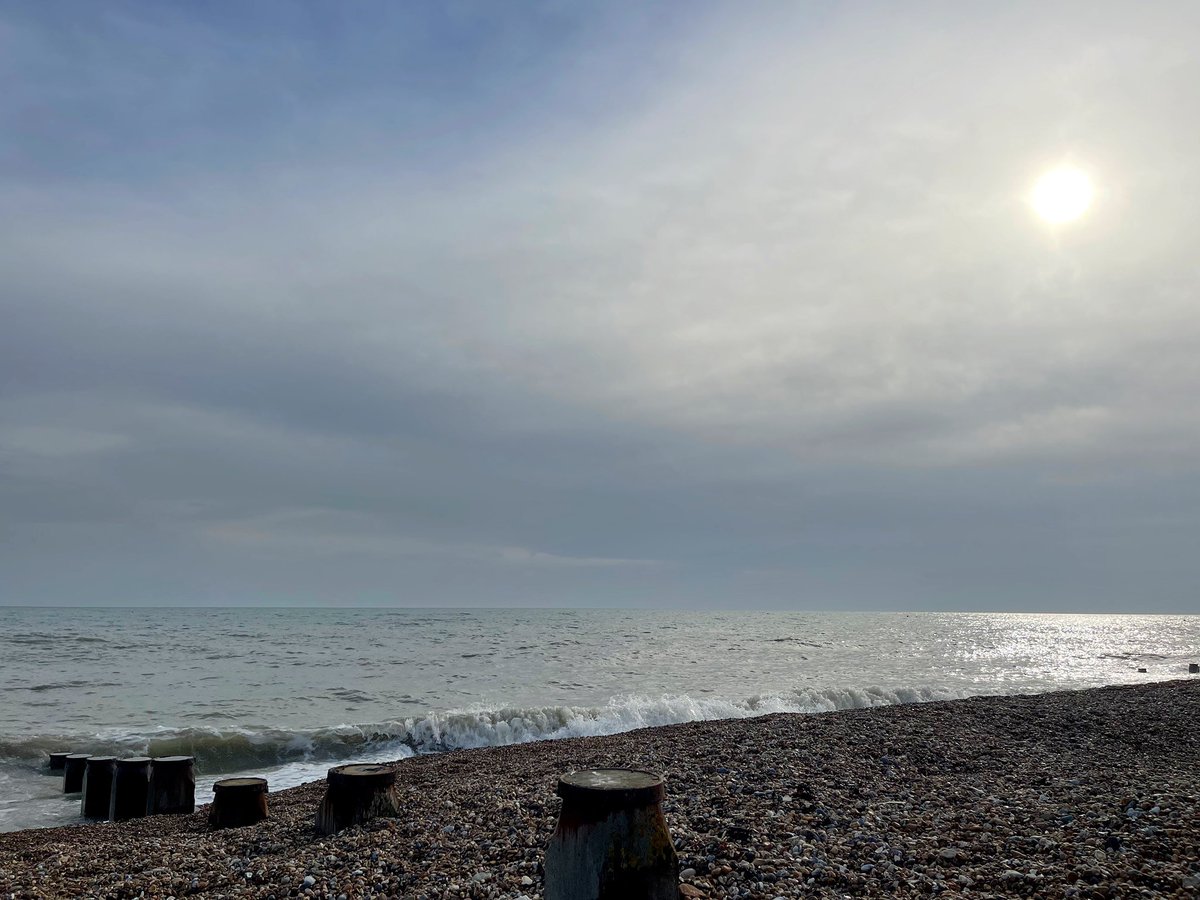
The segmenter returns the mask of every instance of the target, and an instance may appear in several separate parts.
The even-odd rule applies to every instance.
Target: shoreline
[[[664,807],[691,897],[914,896],[943,892],[960,896],[1195,896],[1200,889],[1200,679],[1027,695],[994,696],[813,714],[786,713],[662,726],[597,737],[570,738],[413,757],[397,762],[406,816],[321,838],[311,825],[325,785],[320,780],[270,794],[270,820],[247,828],[209,832],[204,808],[191,815],[0,833],[0,897],[291,897],[541,897],[541,857],[557,818],[556,778],[573,767],[624,766],[655,769],[665,775],[668,796]]]

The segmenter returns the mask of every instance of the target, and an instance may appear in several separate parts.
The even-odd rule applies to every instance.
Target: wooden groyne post
[[[115,764],[115,758],[110,756],[91,756],[86,761],[82,787],[81,813],[85,818],[108,819]]]
[[[1189,666],[1189,674],[1200,674],[1200,664],[1196,663],[1190,663]]]
[[[150,757],[133,757],[116,760],[109,802],[108,819],[115,821],[122,821],[146,815],[151,762]]]
[[[171,814],[188,814],[195,810],[195,787],[194,756],[171,756],[152,759],[148,789],[146,815]]]
[[[49,754],[48,770],[52,772],[59,771],[63,771],[65,765],[65,761],[70,752],[53,752]]]
[[[327,777],[327,790],[316,817],[316,828],[324,834],[333,834],[347,827],[363,823],[373,818],[399,815],[400,807],[396,787],[396,770],[388,766],[368,764],[352,764],[330,768]]]
[[[86,764],[89,754],[67,754],[64,760],[64,768],[63,793],[79,793],[82,789],[83,781]]]
[[[213,784],[214,798],[209,815],[209,824],[214,828],[236,827],[254,824],[268,818],[267,796],[268,790],[267,779],[254,777],[226,778]]]
[[[629,769],[595,769],[570,772],[559,779],[557,793],[564,800],[559,822],[547,849],[545,860],[545,900],[679,900],[678,860],[661,806],[666,792],[661,778],[651,772]]]

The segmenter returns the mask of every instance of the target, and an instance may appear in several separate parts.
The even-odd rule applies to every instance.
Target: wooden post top
[[[91,756],[85,753],[71,753],[66,756],[65,759],[76,760],[87,760]]]
[[[110,756],[88,756],[86,758],[88,765],[94,764],[110,764],[115,762],[117,758]]]
[[[354,786],[353,790],[374,790],[395,784],[397,775],[396,769],[390,766],[378,764],[348,764],[331,768],[328,772],[327,781],[331,784]]]
[[[118,767],[129,767],[140,766],[148,764],[152,761],[150,757],[130,757],[128,758],[119,758],[115,761]]]
[[[340,775],[351,776],[377,776],[387,774],[394,771],[391,767],[379,764],[349,764],[335,767],[330,770],[331,774],[335,772]]]
[[[251,791],[260,789],[266,792],[268,785],[267,779],[256,777],[236,777],[216,781],[213,785],[213,792],[226,789]]]
[[[164,764],[169,765],[181,764],[194,762],[194,757],[190,756],[169,756],[165,757],[154,757],[152,762],[156,765]]]
[[[560,777],[556,793],[566,801],[594,805],[626,807],[642,806],[659,803],[665,798],[665,787],[660,776],[644,770],[610,768],[573,771]]]

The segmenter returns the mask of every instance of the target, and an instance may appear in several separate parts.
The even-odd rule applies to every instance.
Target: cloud
[[[204,534],[214,540],[253,550],[282,551],[285,555],[299,552],[334,558],[361,555],[394,558],[398,556],[441,557],[463,561],[557,568],[600,568],[653,566],[660,564],[658,560],[567,556],[519,547],[437,542],[392,532],[385,517],[328,509],[278,509],[268,514],[238,520],[219,522],[205,527]]]
[[[543,389],[569,391],[577,402],[690,431],[702,439],[771,442],[819,459],[827,451],[884,461],[939,465],[961,461],[948,453],[980,431],[1018,431],[1068,408],[1107,407],[1112,429],[1138,415],[1165,379],[1190,378],[1188,359],[1196,334],[1177,283],[1188,251],[1178,236],[1195,230],[1195,214],[1177,187],[1194,182],[1190,164],[1167,150],[1164,131],[1191,133],[1190,123],[1167,123],[1113,80],[1128,73],[1184,106],[1194,100],[1192,83],[1175,77],[1186,49],[1168,35],[1079,35],[1075,54],[1036,39],[1014,67],[1008,60],[1023,24],[988,20],[939,37],[924,33],[924,21],[903,25],[867,64],[860,21],[830,31],[816,56],[754,50],[755,58],[718,59],[702,81],[663,90],[663,101],[580,164],[574,181],[552,186],[557,209],[502,232],[513,236],[493,253],[512,324],[487,348],[507,367]],[[1029,216],[1022,195],[1036,173],[1065,153],[1078,153],[1094,166],[1105,197],[1093,217],[1075,230],[1049,233]],[[521,340],[502,341],[529,328],[563,345],[564,354],[524,361]],[[1072,437],[1063,457],[1110,453],[1114,431],[1096,427],[1082,446]],[[1007,441],[1007,459],[1019,462],[1028,444],[1040,455],[1042,440]],[[1168,354],[1146,350],[1181,327]],[[969,74],[937,85],[939,72]],[[908,427],[894,427],[907,409]]]
[[[676,29],[647,12],[631,18],[547,13],[490,38],[488,21],[375,21],[378,34],[405,32],[392,57],[361,27],[336,40],[304,20],[239,21],[125,11],[71,35],[31,13],[0,30],[20,85],[0,106],[8,137],[0,175],[0,496],[14,599],[54,599],[107,579],[106,594],[194,600],[260,592],[321,602],[343,582],[375,598],[407,579],[463,602],[658,602],[785,605],[1005,605],[1005,561],[1018,560],[1031,573],[1025,594],[1049,605],[1123,602],[1105,559],[1154,576],[1164,607],[1180,603],[1194,567],[1170,558],[1183,499],[1196,496],[1198,343],[1193,146],[1200,77],[1186,38],[1194,7],[1166,4],[1144,11],[1074,7],[710,9]],[[1052,231],[1031,216],[1024,195],[1040,171],[1068,159],[1095,175],[1096,210],[1077,226]],[[411,35],[442,29],[470,45],[461,57]],[[60,558],[91,560],[75,581],[44,576]],[[1099,508],[1122,540],[1090,538]],[[123,52],[150,32],[170,51]]]
[[[10,453],[52,458],[96,453],[127,446],[130,440],[125,435],[68,428],[29,426],[0,429],[0,455]]]

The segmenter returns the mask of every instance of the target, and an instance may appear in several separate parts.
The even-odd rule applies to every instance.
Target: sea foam
[[[236,727],[157,728],[151,731],[45,735],[0,743],[0,758],[30,764],[41,763],[52,750],[69,749],[105,755],[195,755],[199,770],[208,775],[298,763],[333,762],[392,754],[390,758],[535,741],[620,733],[640,728],[704,720],[747,717],[777,713],[814,713],[948,699],[956,695],[947,690],[926,687],[889,689],[875,687],[799,690],[735,700],[680,695],[652,697],[625,694],[601,706],[554,706],[453,709],[378,723],[339,725],[309,730]]]

